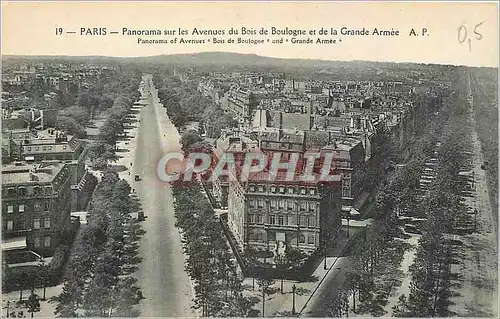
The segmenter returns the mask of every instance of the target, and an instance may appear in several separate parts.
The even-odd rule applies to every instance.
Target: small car
[[[140,221],[144,221],[146,218],[143,211],[139,211],[137,217],[138,215],[137,220]]]
[[[135,175],[135,181],[140,181],[141,180],[139,175]]]

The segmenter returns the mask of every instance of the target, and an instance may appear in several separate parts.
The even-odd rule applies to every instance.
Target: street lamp
[[[350,235],[349,231],[350,231],[349,225],[350,219],[350,215],[347,215],[347,237],[348,239]]]
[[[324,270],[327,270],[327,249],[325,246],[325,250],[324,263]]]
[[[293,300],[292,309],[292,314],[294,315],[296,314],[295,303],[295,297],[296,287],[295,283],[292,287]]]

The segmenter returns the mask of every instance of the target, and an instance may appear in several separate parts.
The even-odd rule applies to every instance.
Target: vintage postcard
[[[367,2],[135,1],[2,1],[1,111],[2,151],[1,161],[2,317],[498,317],[498,71],[499,45],[498,2]]]

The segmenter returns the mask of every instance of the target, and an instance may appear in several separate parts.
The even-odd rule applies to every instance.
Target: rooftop
[[[4,165],[2,168],[2,185],[8,185],[30,183],[50,183],[59,173],[63,168],[65,164],[57,161],[48,161],[40,163],[30,164],[22,162],[17,162],[13,164]]]

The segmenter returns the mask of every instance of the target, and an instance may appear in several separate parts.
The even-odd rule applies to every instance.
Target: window
[[[257,224],[262,224],[263,222],[263,216],[262,214],[258,214],[257,217]]]
[[[255,237],[253,231],[249,231],[248,234],[248,239],[249,241],[253,241]]]
[[[308,219],[308,227],[316,227],[316,218],[313,214],[313,216],[310,216]]]
[[[279,208],[282,209],[284,208],[284,200],[279,200]]]
[[[277,224],[276,223],[276,216],[274,215],[270,215],[269,218],[269,223],[273,225]]]
[[[305,236],[301,234],[300,236],[299,234],[299,243],[305,243]]]
[[[50,217],[45,217],[44,220],[44,228],[50,228]]]
[[[9,189],[8,187],[8,194],[9,196],[13,196],[16,195],[16,189],[14,187],[10,187]]]
[[[294,202],[292,201],[288,201],[287,204],[287,210],[292,211],[294,208]]]
[[[299,226],[301,226],[305,227],[306,226],[306,222],[305,218],[306,220],[305,216],[299,216]]]
[[[50,201],[45,201],[44,204],[44,211],[50,211],[51,205],[50,206]]]
[[[276,193],[276,187],[275,186],[271,186],[270,189],[270,190],[272,193]]]
[[[13,213],[13,205],[8,205],[8,213]]]
[[[40,211],[41,209],[41,204],[38,202],[37,201],[34,205],[34,210],[36,211]]]
[[[39,248],[41,244],[41,242],[39,237],[35,237],[34,240],[34,246],[35,248]]]
[[[306,195],[306,189],[305,188],[301,188],[300,191],[300,192],[302,195]]]
[[[268,235],[268,241],[272,242],[276,241],[276,233],[274,231],[270,231],[266,234]]]
[[[306,211],[307,207],[307,203],[305,202],[300,202],[300,210],[302,211]]]
[[[278,224],[282,226],[283,224],[284,226],[284,216],[279,216],[278,219]]]
[[[22,196],[26,196],[27,192],[26,187],[19,187],[19,195]]]
[[[50,247],[51,245],[51,238],[50,236],[46,236],[44,239],[44,246],[46,247]]]
[[[34,221],[34,229],[40,229],[40,218],[35,218]]]
[[[50,186],[46,186],[45,189],[45,194],[49,194],[48,195],[52,194],[52,188]]]
[[[342,186],[345,187],[351,187],[351,177],[348,175],[344,176],[343,175],[342,182]]]
[[[263,199],[259,199],[258,202],[258,206],[259,208],[263,208],[265,203],[264,204],[264,200]]]
[[[254,192],[255,191],[255,187],[253,186],[254,185],[250,186],[249,190],[251,191],[249,192]]]
[[[256,240],[259,241],[263,241],[263,237],[264,237],[262,232],[258,231],[256,234]]]
[[[308,235],[308,244],[314,244],[315,242],[315,240],[314,235]]]
[[[280,193],[284,194],[285,190],[285,188],[284,187],[280,187],[279,192],[280,190]]]
[[[253,208],[254,206],[255,208],[255,200],[251,199],[250,201],[249,199],[249,207]]]
[[[20,204],[19,207],[19,211],[20,213],[25,212],[25,205],[24,204]]]
[[[264,192],[264,186],[260,185],[259,184],[258,191],[260,192]]]
[[[270,207],[274,209],[276,208],[276,203],[277,205],[276,200],[270,200]]]
[[[13,230],[13,221],[9,220],[8,222],[7,220],[7,230]]]
[[[309,211],[311,212],[315,212],[316,210],[316,203],[312,202],[310,203],[309,204]]]
[[[343,188],[342,191],[342,196],[345,197],[351,197],[351,192],[350,188]]]
[[[27,147],[27,151],[30,152],[31,152],[31,147]]]
[[[311,188],[309,191],[310,195],[315,195],[316,192],[314,188]]]
[[[291,186],[289,189],[288,187],[288,193],[290,194],[294,194],[294,190]]]

